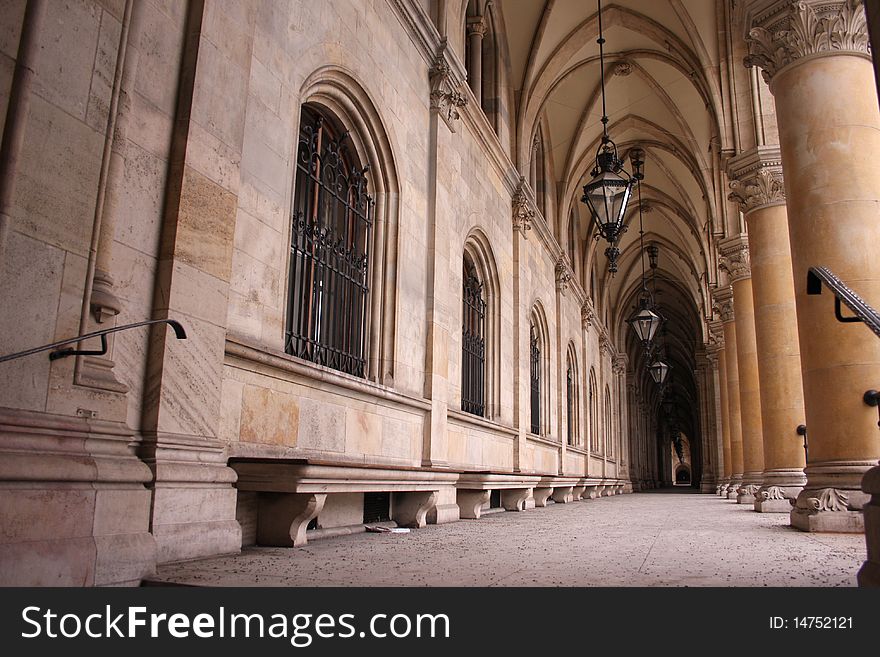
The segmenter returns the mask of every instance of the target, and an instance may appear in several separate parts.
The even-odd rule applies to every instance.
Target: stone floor
[[[788,527],[788,514],[761,514],[720,497],[683,492],[633,494],[567,504],[555,504],[521,513],[501,513],[401,534],[364,534],[319,540],[301,548],[250,548],[238,555],[163,566],[154,580],[206,586],[661,586],[856,586],[856,574],[866,556],[864,535],[806,534]]]

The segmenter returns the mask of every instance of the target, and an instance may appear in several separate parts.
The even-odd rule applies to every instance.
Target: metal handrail
[[[835,316],[839,322],[863,322],[880,338],[880,314],[844,283],[826,267],[812,267],[808,269],[807,280],[807,295],[820,295],[823,281],[835,296]],[[846,317],[841,314],[841,301],[845,304],[855,316]]]
[[[176,338],[181,340],[187,338],[184,328],[178,321],[170,319],[159,319],[134,323],[101,330],[27,350],[0,357],[0,363],[42,352],[52,350],[48,357],[52,360],[77,355],[102,355],[107,353],[107,334],[144,326],[163,323],[168,324],[174,331]],[[81,342],[95,337],[100,337],[102,342],[102,350],[78,350],[70,348],[64,349],[57,349],[62,346]]]

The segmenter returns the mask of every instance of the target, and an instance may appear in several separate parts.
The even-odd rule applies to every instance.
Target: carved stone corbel
[[[445,38],[441,43],[433,65],[429,73],[431,87],[430,98],[430,108],[442,118],[451,132],[456,132],[456,123],[460,117],[458,109],[467,105],[467,97],[459,91],[463,83],[463,79],[455,73],[447,52],[447,42]]]
[[[516,190],[512,198],[512,218],[514,231],[520,232],[525,240],[527,237],[527,232],[532,229],[532,223],[536,213],[532,202],[527,192],[528,184],[525,178],[521,177]]]

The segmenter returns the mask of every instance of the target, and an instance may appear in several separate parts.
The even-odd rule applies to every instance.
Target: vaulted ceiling
[[[710,284],[716,282],[712,235],[723,230],[717,223],[727,194],[721,188],[719,154],[723,146],[719,35],[726,4],[721,0],[605,0],[602,7],[602,26],[605,39],[605,73],[608,131],[629,169],[628,152],[637,146],[645,151],[645,178],[641,186],[645,244],[652,242],[660,247],[658,299],[668,320],[665,340],[681,403],[695,403],[694,352],[705,339],[703,318],[711,317]],[[585,289],[590,289],[590,276],[596,276],[597,302],[616,346],[627,350],[631,361],[643,358],[624,321],[633,311],[641,285],[638,197],[632,200],[628,215],[629,229],[620,242],[619,272],[613,278],[607,271],[603,242],[594,241],[588,215],[579,197],[591,171],[602,133],[597,3],[593,0],[495,0],[496,8],[503,13],[517,121],[516,162],[527,172],[534,135],[541,131],[550,179],[555,181],[556,234],[565,236],[569,217],[575,217],[581,241],[578,267]]]

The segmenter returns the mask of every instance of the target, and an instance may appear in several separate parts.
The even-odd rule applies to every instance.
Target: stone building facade
[[[880,301],[880,269],[873,244],[880,185],[870,159],[880,126],[861,2],[621,2],[603,7],[609,128],[628,167],[633,153],[645,153],[646,177],[630,207],[617,273],[612,275],[580,198],[601,138],[596,8],[494,0],[254,0],[3,0],[0,58],[4,122],[0,169],[0,356],[145,320],[176,320],[187,333],[181,340],[163,323],[111,333],[105,352],[50,359],[45,351],[0,363],[0,575],[4,584],[135,584],[161,563],[234,552],[249,544],[300,546],[311,538],[355,530],[369,520],[413,526],[477,518],[491,506],[517,511],[669,485],[676,479],[675,437],[684,434],[690,484],[766,510],[785,510],[801,529],[863,529],[861,477],[880,457],[876,419],[858,396],[877,381],[880,346],[866,330],[836,323],[827,297],[804,296],[807,267],[825,265],[869,300]],[[626,322],[646,284],[663,310],[662,355],[673,368],[663,391],[648,376],[646,356]],[[809,463],[793,430],[809,426]],[[658,265],[648,265],[644,243],[659,248]]]

